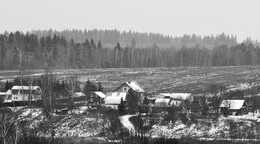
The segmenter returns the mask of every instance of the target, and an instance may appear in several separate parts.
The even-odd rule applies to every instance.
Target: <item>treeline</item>
[[[45,37],[50,35],[52,37],[55,35],[62,37],[68,40],[72,39],[76,42],[82,43],[87,39],[92,39],[97,42],[101,41],[104,47],[113,48],[116,43],[120,42],[122,47],[126,47],[126,46],[135,48],[136,47],[144,48],[149,47],[156,43],[160,48],[180,48],[183,44],[189,47],[194,46],[198,44],[207,48],[211,48],[217,45],[225,45],[232,46],[237,44],[237,38],[234,36],[225,35],[224,33],[214,36],[213,35],[201,37],[201,36],[193,34],[194,35],[184,35],[181,37],[177,37],[165,36],[161,34],[147,33],[143,33],[128,31],[121,32],[117,30],[96,30],[98,29],[90,30],[72,30],[54,31],[52,29],[48,30],[43,30],[45,31],[40,30],[31,32],[39,37]]]
[[[62,36],[52,35],[54,36],[38,37],[37,35],[28,33],[24,34],[18,32],[14,33],[0,35],[0,69],[42,69],[47,67],[50,68],[100,68],[149,67],[201,66],[227,66],[250,65],[256,65],[260,64],[260,51],[259,46],[256,46],[250,43],[243,43],[232,46],[224,45],[215,46],[211,49],[206,48],[205,46],[197,45],[190,47],[183,45],[179,49],[169,48],[162,48],[155,44],[150,47],[144,48],[138,48],[133,44],[126,47],[121,46],[121,43],[117,43],[113,48],[104,47],[101,41],[96,41],[93,39],[85,39],[84,42],[76,42],[73,39],[69,40]]]

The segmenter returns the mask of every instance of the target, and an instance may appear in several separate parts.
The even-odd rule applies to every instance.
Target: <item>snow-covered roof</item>
[[[145,92],[144,89],[142,89],[140,85],[136,82],[134,81],[130,81],[132,82],[126,82],[127,85],[135,91],[138,92]]]
[[[12,93],[10,89],[6,92],[7,95],[11,95]]]
[[[86,96],[83,92],[75,92],[75,97],[79,97]]]
[[[12,90],[37,90],[41,88],[38,86],[14,86],[13,85]]]
[[[155,103],[169,103],[170,101],[170,99],[157,99],[156,98]]]
[[[118,104],[116,105],[120,104],[121,100],[122,97],[124,101],[126,97],[126,94],[128,93],[124,92],[111,92],[113,93],[108,93],[105,99],[104,100],[106,105],[113,105]]]
[[[160,95],[166,97],[176,99],[182,100],[186,100],[190,98],[191,94],[192,93],[160,93]]]
[[[105,98],[106,96],[103,92],[99,91],[94,92],[95,94],[102,98]]]
[[[236,110],[242,108],[244,104],[245,100],[223,100],[220,106],[221,107],[227,107],[227,108]]]
[[[6,95],[6,92],[0,92],[0,95]]]
[[[136,82],[134,81],[130,81],[132,82],[126,82],[119,86],[115,91],[119,89],[123,86],[126,85],[130,87],[132,89],[137,92],[145,92],[144,89],[142,89],[140,85]]]

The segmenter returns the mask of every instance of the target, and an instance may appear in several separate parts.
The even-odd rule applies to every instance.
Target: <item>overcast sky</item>
[[[239,41],[247,37],[251,37],[260,41],[260,0],[0,0],[0,32],[9,31],[28,31],[42,29],[46,30],[51,28],[56,30],[71,29],[117,29],[121,31],[130,31],[161,33],[165,35],[177,36],[181,36],[184,34],[190,34],[207,35],[224,33],[236,35]]]

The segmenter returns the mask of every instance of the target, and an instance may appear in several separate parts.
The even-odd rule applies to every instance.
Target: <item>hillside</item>
[[[246,67],[242,66],[240,67],[209,67],[167,68],[136,68],[130,69],[126,68],[110,69],[84,69],[80,70],[76,69],[66,70],[54,70],[53,74],[57,76],[57,79],[62,80],[66,80],[66,77],[73,76],[78,78],[83,86],[88,79],[95,82],[101,82],[106,91],[110,91],[113,90],[122,83],[126,81],[136,81],[147,91],[145,92],[151,93],[156,91],[161,92],[183,92],[200,93],[205,90],[207,90],[207,86],[210,84],[219,84],[228,87],[233,88],[237,88],[245,86],[248,87],[259,84],[260,76],[259,78],[260,66],[254,66]],[[19,73],[18,71],[0,71],[0,79],[2,80],[11,79],[17,77]],[[30,71],[26,71],[24,77],[32,76],[36,77],[44,73],[42,70],[32,70]]]

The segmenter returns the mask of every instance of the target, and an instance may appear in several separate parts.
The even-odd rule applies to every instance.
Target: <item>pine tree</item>
[[[86,98],[90,97],[92,89],[92,86],[90,81],[88,80],[85,85],[83,91],[83,93],[88,97]]]
[[[130,89],[129,90],[126,96],[127,106],[127,107],[129,111],[129,113],[134,113],[138,112],[138,106],[139,100],[138,95],[134,90]]]
[[[93,92],[97,90],[97,89],[96,85],[88,80],[85,85],[83,91],[84,95],[85,94],[88,101],[90,100],[90,97]]]
[[[149,105],[150,102],[148,98],[146,97],[144,97],[143,104],[145,105]]]
[[[98,84],[97,92],[98,91],[99,91],[103,92],[103,88],[104,89],[100,81]]]
[[[99,40],[97,48],[100,49],[102,49],[102,45],[100,41]]]
[[[119,105],[118,104],[118,109],[119,113],[123,115],[124,114],[126,113],[126,107],[125,100],[124,102],[122,97]]]

